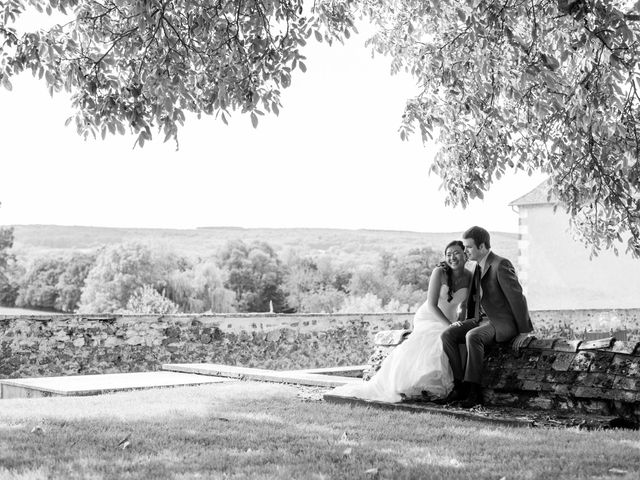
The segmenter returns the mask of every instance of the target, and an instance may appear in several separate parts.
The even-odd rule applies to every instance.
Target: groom
[[[460,402],[461,407],[470,408],[483,402],[480,387],[485,348],[497,342],[506,342],[513,339],[513,349],[519,349],[533,329],[524,295],[513,266],[510,261],[494,254],[491,250],[489,233],[484,228],[473,226],[463,234],[463,242],[469,259],[477,262],[467,305],[466,320],[453,323],[442,335],[443,347],[449,359],[455,381],[454,389],[447,398],[447,403]],[[466,343],[467,349],[466,369],[463,367],[459,348],[460,343]]]

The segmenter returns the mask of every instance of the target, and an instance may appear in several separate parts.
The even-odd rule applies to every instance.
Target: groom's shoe
[[[454,380],[454,388],[449,394],[442,402],[444,404],[450,404],[462,401],[462,400],[466,399],[467,395],[467,385],[463,382],[458,380]]]
[[[467,382],[468,388],[468,392],[467,397],[459,404],[463,408],[472,408],[479,405],[483,404],[482,390],[480,384],[469,382]]]

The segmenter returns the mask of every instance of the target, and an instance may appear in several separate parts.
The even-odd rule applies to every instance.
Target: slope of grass
[[[40,479],[49,478],[92,478],[125,479],[129,478],[178,479],[213,478],[286,479],[399,478],[460,479],[637,478],[640,471],[640,433],[631,431],[595,431],[507,428],[435,415],[373,410],[367,408],[303,401],[291,386],[233,382],[206,386],[132,392],[96,397],[1,400],[0,405],[0,478]]]
[[[448,242],[461,236],[462,232],[442,233],[426,233],[402,231],[391,231],[299,228],[295,229],[214,227],[187,230],[167,229],[116,228],[48,225],[18,225],[14,227],[15,247],[19,252],[38,252],[75,249],[93,249],[103,245],[115,244],[134,240],[160,242],[180,253],[192,257],[212,255],[228,241],[239,239],[249,242],[256,240],[265,241],[278,250],[293,248],[313,255],[326,254],[340,261],[366,262],[377,261],[380,252],[385,251],[401,254],[413,248],[430,247],[440,252]],[[492,232],[492,246],[496,252],[515,261],[517,257],[517,235],[512,233]]]

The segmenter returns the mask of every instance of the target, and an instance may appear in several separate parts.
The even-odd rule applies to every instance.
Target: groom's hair
[[[480,247],[481,244],[484,243],[486,248],[489,249],[491,248],[490,243],[490,235],[488,231],[481,227],[473,226],[464,232],[463,239],[468,239],[470,238],[474,240],[476,247]]]

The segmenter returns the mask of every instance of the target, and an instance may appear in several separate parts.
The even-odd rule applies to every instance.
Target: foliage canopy
[[[549,175],[550,194],[558,198],[572,216],[577,233],[597,251],[604,246],[609,247],[631,233],[626,246],[636,257],[640,255],[640,138],[638,130],[640,115],[639,75],[640,35],[638,3],[610,0],[572,0],[430,1],[413,0],[400,2],[363,2],[360,9],[379,26],[370,43],[375,50],[393,57],[392,70],[408,70],[418,81],[419,94],[407,103],[400,134],[405,136],[417,128],[425,141],[435,136],[441,147],[431,169],[441,177],[450,203],[466,205],[470,198],[478,197],[509,168],[531,172],[537,169]]]
[[[302,0],[145,0],[0,0],[0,82],[8,89],[13,76],[27,69],[46,81],[51,91],[71,91],[78,132],[83,135],[134,132],[140,145],[152,137],[152,128],[159,128],[167,139],[175,139],[187,112],[218,115],[225,123],[231,111],[249,112],[255,127],[264,112],[279,113],[281,89],[289,86],[294,69],[306,70],[301,50],[309,37],[330,41],[349,37],[358,18],[366,18],[377,30],[368,43],[375,51],[392,57],[392,72],[408,71],[418,83],[418,93],[408,101],[399,132],[403,139],[417,130],[425,141],[436,140],[441,147],[431,169],[442,178],[449,203],[465,205],[482,194],[509,169],[549,174],[550,195],[555,195],[573,218],[575,229],[596,251],[626,240],[628,251],[640,257],[639,71],[640,33],[638,3],[622,0],[382,0],[317,0],[311,10],[303,9]],[[69,12],[70,22],[47,30],[19,34],[13,24],[29,3],[39,10]]]

